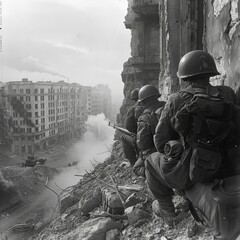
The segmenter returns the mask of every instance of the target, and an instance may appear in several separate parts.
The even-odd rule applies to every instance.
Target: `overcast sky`
[[[83,85],[89,85],[93,86],[100,83],[107,84],[111,89],[113,94],[122,94],[123,88],[123,84],[121,80],[121,73],[123,69],[123,64],[130,56],[130,30],[127,30],[124,25],[124,18],[127,13],[127,0],[2,0],[2,13],[3,17],[1,34],[3,39],[1,58],[1,81],[15,81],[24,78],[34,81],[54,81],[63,80],[71,82],[77,82]]]

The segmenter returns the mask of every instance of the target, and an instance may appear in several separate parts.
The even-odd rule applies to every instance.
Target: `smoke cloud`
[[[23,59],[21,63],[21,70],[32,72],[46,73],[57,76],[65,78],[67,77],[63,75],[45,65],[40,62],[38,58],[35,58],[31,56],[27,56],[29,57]]]
[[[67,187],[75,184],[79,181],[79,177],[73,176],[76,174],[86,174],[85,170],[89,171],[93,169],[95,165],[104,161],[111,154],[111,150],[114,138],[115,129],[108,126],[108,121],[103,114],[97,114],[99,115],[89,117],[86,123],[86,131],[81,140],[73,145],[69,150],[67,154],[67,158],[68,162],[78,162],[77,166],[65,168],[63,173],[58,176],[54,181],[61,187]]]
[[[17,193],[16,189],[14,185],[11,181],[9,181],[4,178],[2,173],[0,169],[0,209],[2,208],[11,201],[11,199],[17,195]]]

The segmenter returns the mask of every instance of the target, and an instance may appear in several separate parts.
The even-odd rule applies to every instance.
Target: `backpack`
[[[173,118],[172,121],[174,128],[180,135],[186,148],[191,148],[192,154],[189,165],[189,175],[190,179],[193,183],[200,182],[207,182],[212,180],[218,176],[222,162],[222,148],[224,148],[232,137],[234,131],[233,110],[234,105],[232,103],[223,101],[222,97],[210,95],[201,89],[187,89],[181,92],[186,92],[192,95],[191,100],[186,102],[177,112]]]
[[[121,215],[125,214],[124,213],[124,207],[122,203],[120,198],[119,197],[116,192],[109,190],[105,188],[102,188],[101,193],[102,191],[102,199],[103,207],[104,211],[108,212],[108,213],[116,215],[116,214]]]
[[[225,240],[235,240],[240,234],[240,179],[240,175],[236,175],[209,183],[198,183],[193,187],[191,189],[185,190],[185,194],[190,202],[190,210],[192,214],[196,221],[204,223],[213,228],[214,232],[214,239]]]
[[[161,116],[161,114],[164,108],[165,102],[161,102],[163,103],[161,107],[157,108],[156,110],[150,109],[146,109],[143,111],[143,115],[145,115],[144,121],[148,122],[148,124],[150,128],[152,135],[156,134],[155,133],[155,129],[158,123]],[[147,121],[146,119],[147,117]]]

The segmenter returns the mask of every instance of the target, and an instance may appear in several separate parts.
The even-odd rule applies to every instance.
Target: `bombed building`
[[[211,1],[201,0],[185,0],[181,1],[153,0],[128,0],[128,12],[125,18],[125,27],[131,31],[131,56],[124,65],[122,76],[122,80],[124,83],[124,91],[125,101],[119,112],[124,115],[125,110],[129,105],[129,96],[131,91],[136,87],[140,87],[146,84],[152,84],[158,87],[162,94],[162,98],[166,99],[168,95],[175,92],[180,89],[178,78],[176,74],[179,61],[182,56],[189,51],[198,49],[208,51],[214,58],[220,75],[211,79],[213,84],[228,85],[235,90],[239,87],[240,68],[238,62],[240,54],[240,48],[239,37],[240,31],[239,26],[240,2],[237,0],[228,0],[224,1],[218,0]],[[122,117],[117,120],[122,124]]]

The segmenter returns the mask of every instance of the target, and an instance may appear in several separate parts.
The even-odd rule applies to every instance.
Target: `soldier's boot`
[[[163,197],[163,198],[155,200],[152,204],[152,208],[155,215],[162,218],[164,222],[165,223],[169,226],[173,226],[173,223],[174,219],[176,216],[174,205],[171,197]]]

